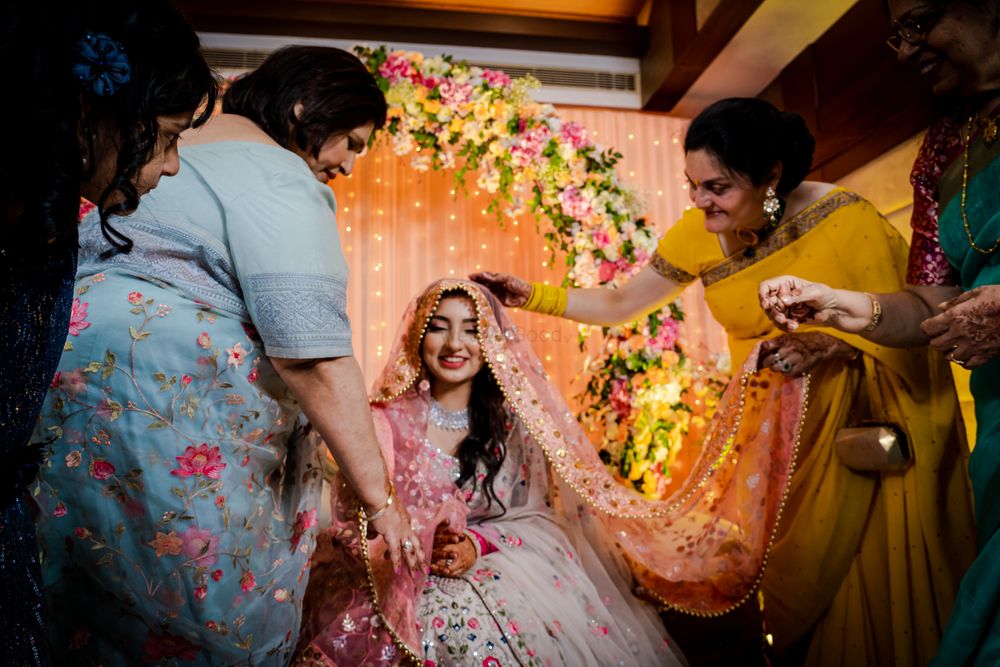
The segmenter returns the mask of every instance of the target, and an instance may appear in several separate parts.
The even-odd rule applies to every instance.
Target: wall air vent
[[[423,44],[394,44],[393,48],[420,51],[428,55],[450,53],[457,59],[463,59],[479,67],[502,70],[514,78],[531,74],[543,85],[533,96],[537,101],[570,105],[637,109],[641,107],[638,59],[570,54]],[[203,53],[208,63],[223,76],[232,77],[257,68],[273,50],[292,43],[326,45],[349,49],[354,45],[350,41],[215,33],[202,33]]]

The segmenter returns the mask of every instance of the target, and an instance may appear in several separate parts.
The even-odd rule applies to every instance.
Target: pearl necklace
[[[429,415],[429,420],[432,425],[443,430],[456,432],[469,430],[470,426],[469,412],[468,408],[453,411],[445,409],[435,400],[431,397],[431,403]]]

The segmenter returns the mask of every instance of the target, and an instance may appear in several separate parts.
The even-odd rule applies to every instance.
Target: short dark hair
[[[328,137],[346,134],[355,128],[371,122],[376,130],[385,126],[387,108],[384,95],[372,75],[356,56],[339,48],[310,46],[288,46],[272,53],[258,69],[238,79],[230,86],[223,99],[223,111],[243,116],[253,121],[281,146],[291,148],[294,144],[316,155]],[[298,118],[294,110],[297,103],[303,104]]]
[[[782,112],[765,100],[754,98],[727,98],[714,103],[701,112],[690,124],[684,142],[685,153],[697,150],[704,150],[715,158],[728,171],[742,175],[757,187],[764,184],[778,163],[783,167],[776,191],[784,196],[799,186],[810,170],[816,142],[801,116],[793,112]]]
[[[119,251],[131,249],[131,241],[108,225],[108,215],[135,210],[140,200],[133,181],[155,154],[159,133],[157,116],[194,111],[204,104],[207,110],[193,124],[206,121],[217,94],[217,82],[199,50],[199,39],[189,24],[164,0],[82,0],[56,10],[35,0],[16,0],[6,10],[0,36],[0,52],[11,78],[6,87],[17,92],[23,106],[3,105],[2,121],[7,130],[0,139],[0,153],[5,157],[0,167],[0,211],[12,226],[14,236],[29,241],[26,245],[53,250],[76,242],[81,181],[89,177],[81,163],[82,149],[92,170],[110,151],[118,155],[113,177],[97,200],[104,235]],[[120,46],[130,64],[130,76],[111,95],[101,95],[88,83],[75,79],[72,68],[81,61],[77,43],[88,33],[104,33]],[[107,203],[117,191],[123,201],[108,207]]]

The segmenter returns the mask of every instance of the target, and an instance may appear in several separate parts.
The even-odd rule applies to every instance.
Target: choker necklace
[[[470,424],[469,412],[468,408],[453,411],[445,409],[435,400],[431,397],[431,403],[429,415],[429,420],[432,425],[440,429],[447,431],[465,431],[469,430]]]

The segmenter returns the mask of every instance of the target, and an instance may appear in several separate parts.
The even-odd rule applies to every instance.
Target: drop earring
[[[763,204],[763,210],[765,219],[772,225],[776,223],[780,218],[783,212],[784,207],[782,199],[778,197],[773,187],[768,187],[765,193],[765,198]]]

